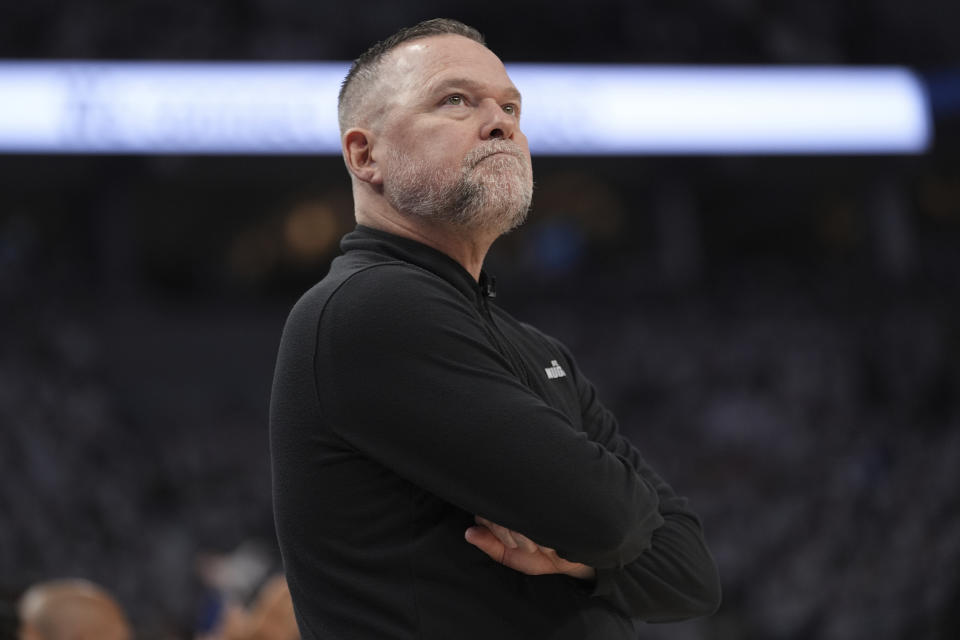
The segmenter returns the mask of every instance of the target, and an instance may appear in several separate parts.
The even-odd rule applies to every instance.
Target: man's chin
[[[526,219],[529,207],[521,209],[518,205],[496,210],[488,210],[474,215],[463,221],[463,227],[473,230],[480,230],[499,235],[505,234],[521,226]]]

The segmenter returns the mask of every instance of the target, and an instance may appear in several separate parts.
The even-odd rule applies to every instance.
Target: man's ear
[[[346,166],[352,175],[361,181],[376,185],[383,183],[379,166],[375,160],[373,148],[375,139],[373,133],[367,129],[351,128],[344,133],[342,139],[342,148]]]

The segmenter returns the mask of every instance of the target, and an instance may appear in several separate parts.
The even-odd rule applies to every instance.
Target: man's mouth
[[[501,155],[506,155],[514,158],[519,160],[521,159],[518,153],[512,150],[502,149],[497,149],[485,154],[473,163],[475,166],[484,160],[494,156]]]

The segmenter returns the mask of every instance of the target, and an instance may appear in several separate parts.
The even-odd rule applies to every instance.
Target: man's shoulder
[[[413,263],[364,252],[352,252],[336,259],[327,275],[303,295],[294,307],[292,314],[306,314],[317,319],[334,311],[339,316],[376,314],[386,311],[415,308],[441,300],[455,300],[464,297],[449,283],[439,276]]]
[[[502,323],[508,324],[512,327],[514,331],[521,333],[529,339],[548,344],[561,349],[566,352],[567,349],[560,340],[530,323],[517,319],[501,307],[496,307],[496,313],[498,320]]]

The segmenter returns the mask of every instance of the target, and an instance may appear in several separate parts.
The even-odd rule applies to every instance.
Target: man
[[[295,305],[285,327],[276,368],[271,406],[271,441],[277,533],[301,633],[305,639],[374,638],[440,640],[635,638],[640,622],[674,620],[712,613],[719,604],[719,581],[697,518],[619,433],[615,422],[562,344],[506,314],[492,302],[493,283],[481,267],[492,241],[522,222],[531,203],[532,177],[528,144],[519,126],[522,97],[476,30],[451,20],[431,20],[400,32],[371,48],[353,64],[340,93],[342,152],[351,177],[358,228],[346,236],[328,275]]]
[[[19,640],[129,640],[133,637],[129,623],[121,607],[105,590],[90,582],[78,579],[59,579],[36,584],[27,590],[19,601],[18,614],[20,621]]]

